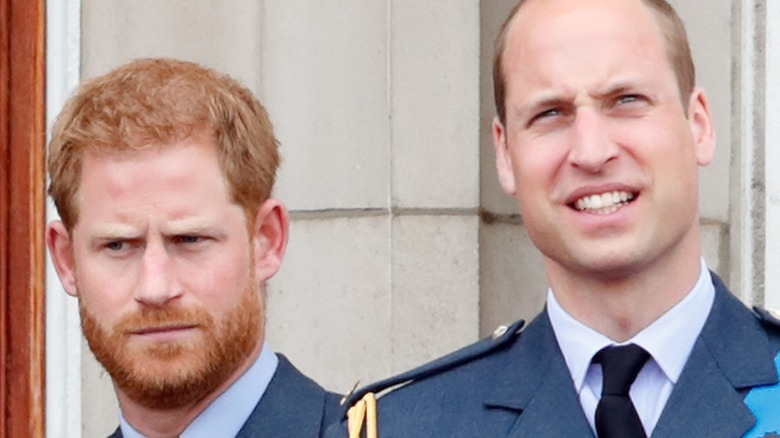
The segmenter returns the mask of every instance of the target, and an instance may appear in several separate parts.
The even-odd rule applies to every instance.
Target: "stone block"
[[[261,15],[261,3],[238,0],[136,0],[132,1],[114,0],[83,0],[82,8],[82,76],[90,77],[98,75],[138,57],[171,57],[197,62],[215,68],[236,78],[255,92],[259,91],[260,40],[257,36]]]
[[[473,342],[478,338],[479,312],[478,275],[479,265],[478,242],[478,220],[476,216],[397,216],[393,219],[392,268],[392,368],[394,373],[403,371]]]
[[[522,225],[508,222],[481,223],[480,233],[480,336],[489,336],[498,325],[511,323],[519,319],[529,321],[543,308],[548,288],[542,262],[542,255],[534,246]]]
[[[348,391],[359,376],[364,384],[389,375],[392,350],[390,337],[391,319],[389,219],[385,216],[342,217],[297,219],[292,222],[289,245],[281,271],[269,281],[266,333],[269,344],[275,351],[287,355],[299,369],[327,388],[342,393]]]
[[[390,45],[391,54],[390,77],[391,102],[392,200],[394,206],[405,208],[475,208],[479,203],[479,1],[463,0],[423,2],[415,0],[394,0],[392,3]]]
[[[729,281],[729,248],[728,229],[726,224],[716,223],[708,221],[703,221],[701,225],[702,255],[709,269],[715,272],[731,287],[736,287],[731,285]]]
[[[389,122],[387,68],[387,19],[386,2],[377,0],[351,0],[335,3],[322,0],[265,1],[263,26],[258,29],[262,43],[262,92],[280,141],[283,160],[276,192],[293,210],[311,210],[388,207],[390,161],[388,148]]]

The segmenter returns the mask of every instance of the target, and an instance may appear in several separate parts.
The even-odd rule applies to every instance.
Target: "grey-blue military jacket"
[[[378,393],[378,429],[380,438],[424,438],[594,437],[583,410],[545,311],[525,327],[518,322],[488,338],[414,370],[363,388],[348,398],[346,405],[350,405],[370,391]],[[749,310],[729,292],[718,277],[712,274],[716,293],[713,307],[651,437],[725,437],[780,437],[780,387],[778,380],[780,341],[780,321],[761,309]],[[343,420],[327,430],[326,438],[343,438],[347,436]]]

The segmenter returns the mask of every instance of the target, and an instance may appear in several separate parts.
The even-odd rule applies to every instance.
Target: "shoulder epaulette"
[[[341,402],[342,406],[349,407],[369,393],[380,393],[390,388],[404,386],[412,382],[419,381],[477,359],[515,339],[520,334],[525,323],[523,319],[509,325],[503,325],[496,328],[492,335],[464,348],[458,350],[426,364],[395,376],[373,383],[358,389],[354,389],[343,398]]]
[[[761,321],[766,325],[772,326],[780,330],[780,311],[767,309],[758,306],[754,306],[753,309]]]

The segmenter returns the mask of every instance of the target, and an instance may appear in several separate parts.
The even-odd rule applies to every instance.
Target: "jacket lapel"
[[[653,433],[653,437],[706,436],[741,436],[753,426],[755,418],[743,402],[746,392],[752,387],[777,382],[777,374],[773,366],[773,357],[766,335],[754,315],[731,294],[713,273],[716,295],[711,312]]]
[[[312,381],[303,375],[282,355],[278,355],[279,361],[277,369],[264,394],[245,424],[239,432],[236,438],[284,436],[307,437],[315,437],[319,436],[322,425],[326,393]]]
[[[545,310],[525,329],[519,342],[514,345],[509,360],[504,361],[505,367],[496,373],[494,390],[485,403],[487,408],[514,411],[519,417],[507,437],[552,436],[581,437],[593,437],[592,432],[580,404],[567,368]]]
[[[737,392],[717,365],[716,361],[707,349],[703,342],[697,341],[688,363],[672,393],[653,433],[653,438],[688,436],[720,436],[739,437],[751,427],[755,420],[742,401],[742,396]]]

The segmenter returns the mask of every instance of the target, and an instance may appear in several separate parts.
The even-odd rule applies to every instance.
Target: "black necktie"
[[[601,398],[596,408],[595,421],[598,438],[646,438],[643,426],[635,408],[629,396],[629,390],[641,369],[649,357],[649,353],[637,345],[631,344],[624,346],[617,346],[607,347],[599,351],[594,358],[594,362],[601,364],[603,376],[603,385]]]

